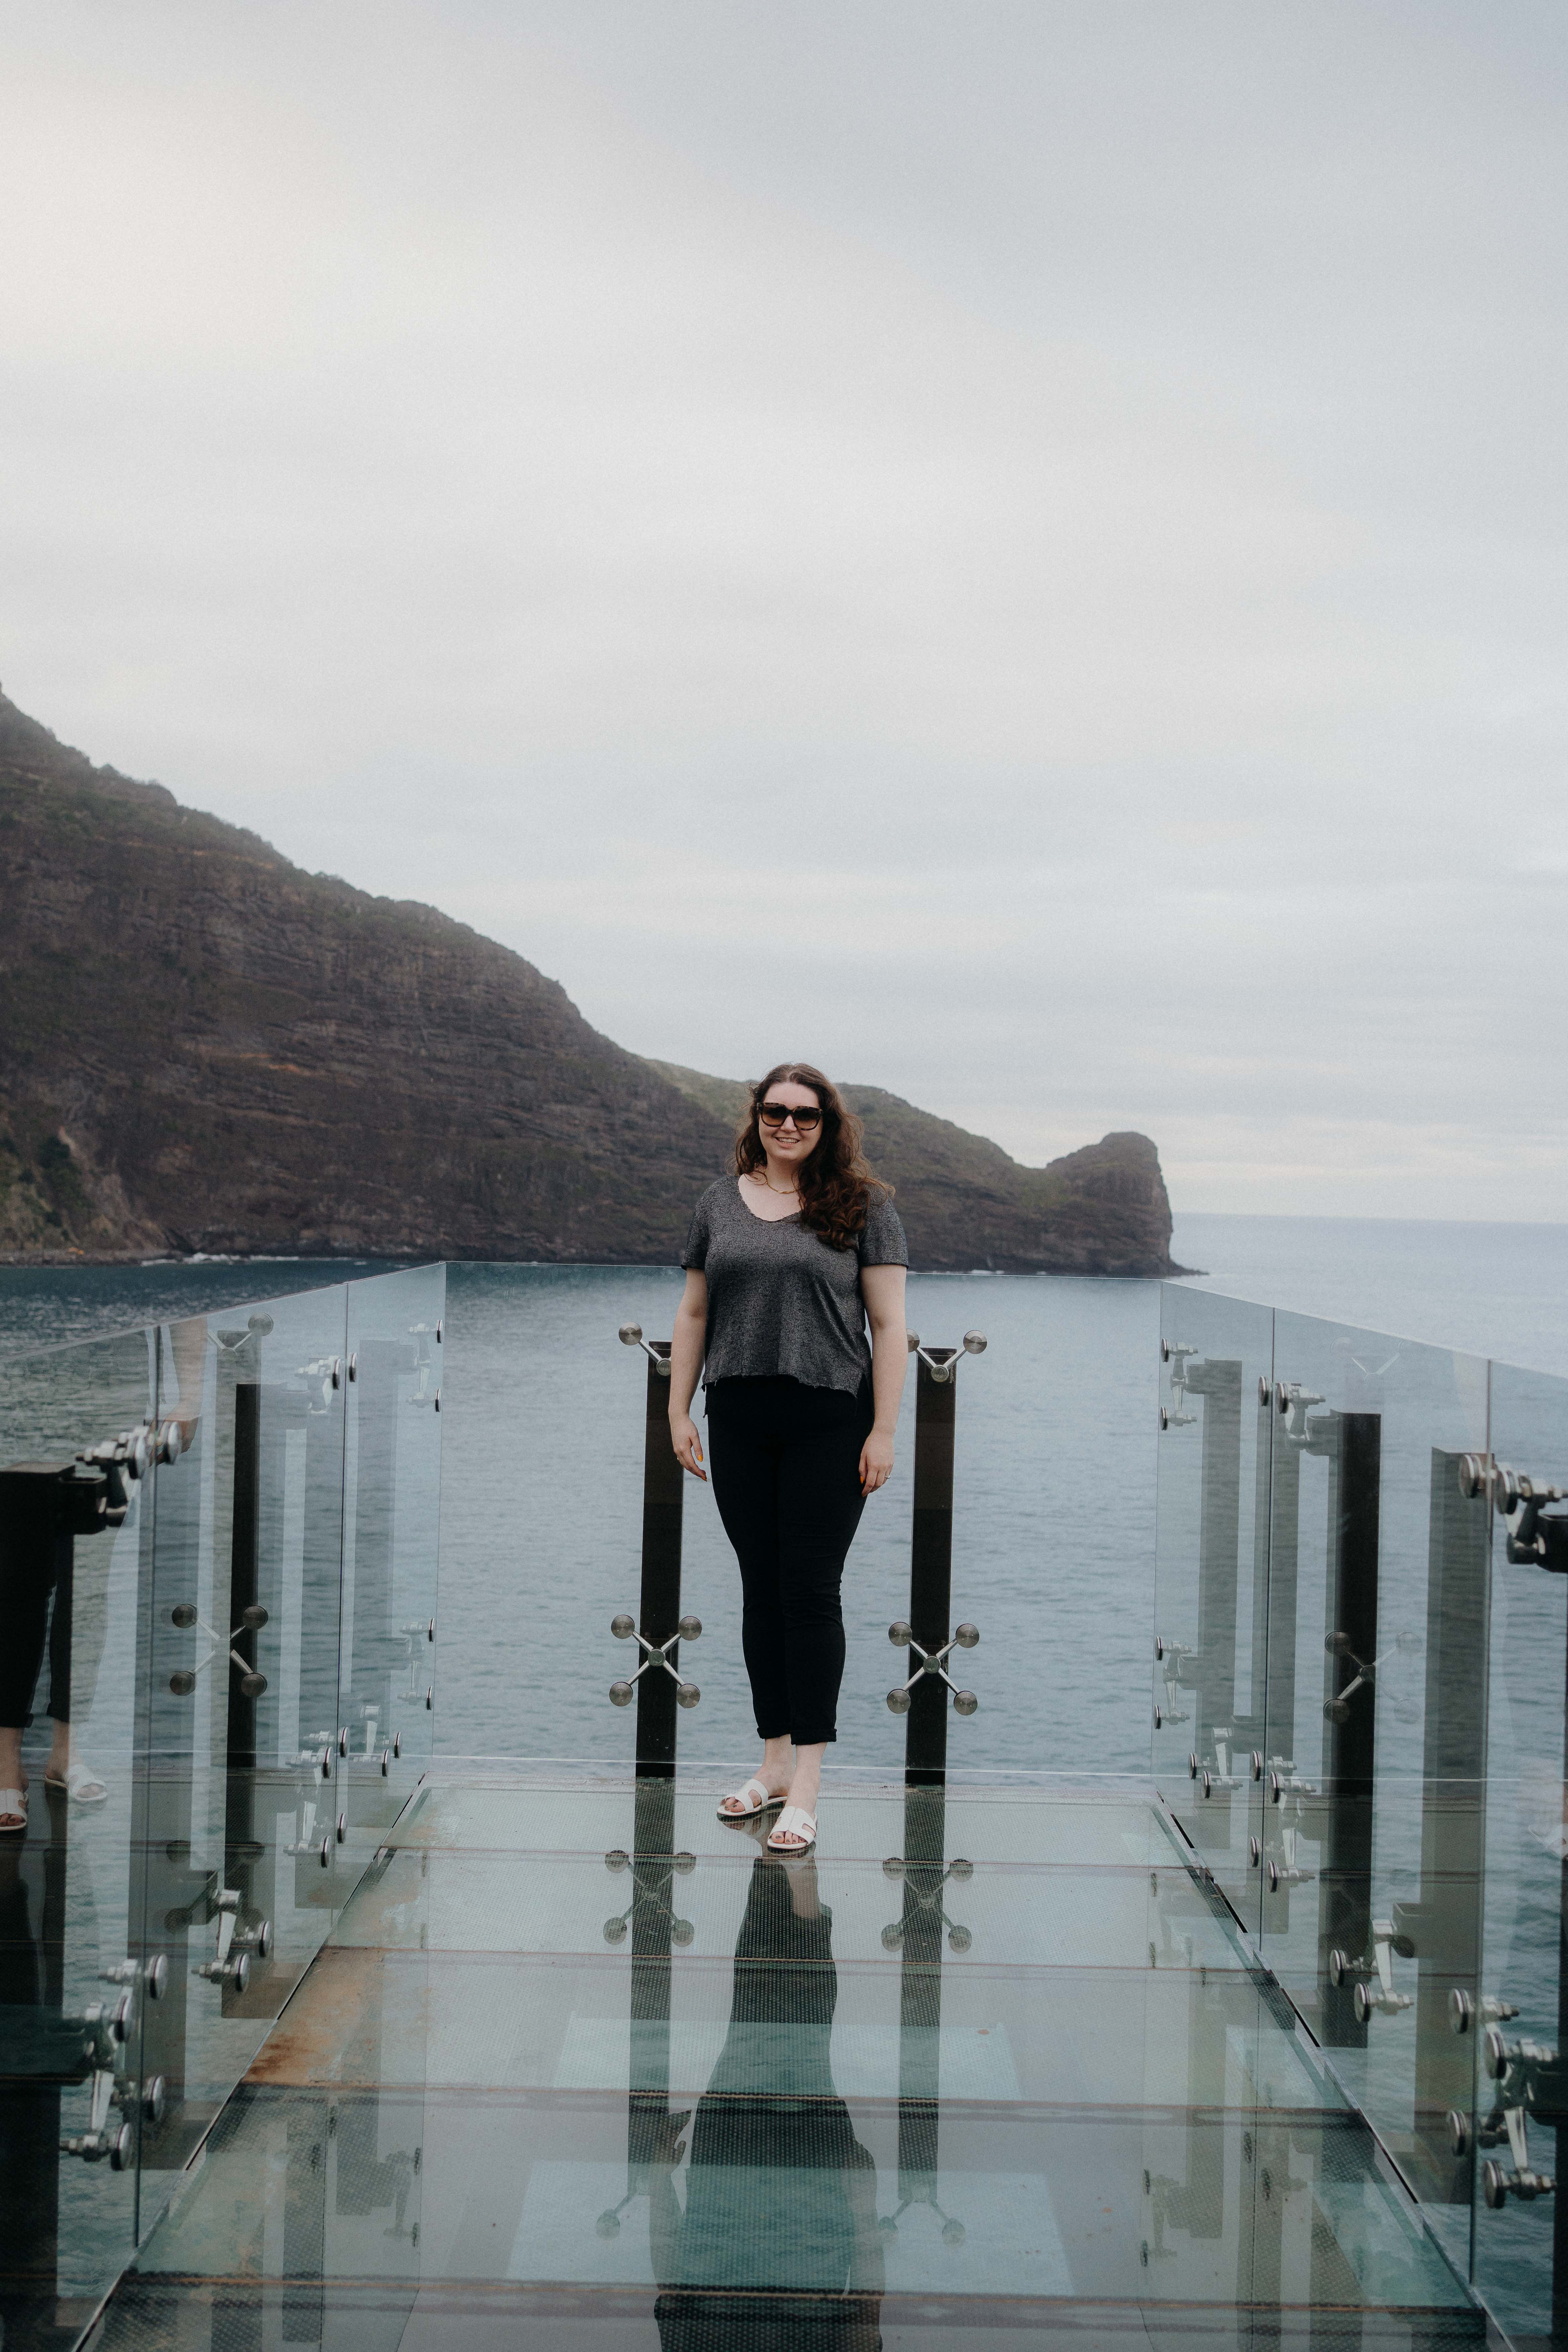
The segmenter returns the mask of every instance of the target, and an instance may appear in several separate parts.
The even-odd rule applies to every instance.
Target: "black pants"
[[[0,1726],[24,1728],[29,1722],[47,1637],[50,1668],[49,1717],[57,1722],[70,1721],[70,1675],[73,1605],[73,1538],[52,1533],[42,1508],[24,1517],[20,1511],[0,1537],[0,1622],[6,1630],[0,1650]]]
[[[731,1380],[713,1383],[706,1392],[711,1477],[719,1512],[740,1564],[743,1591],[742,1644],[761,1738],[790,1737],[802,1745],[835,1740],[837,1702],[846,1654],[839,1591],[844,1562],[865,1505],[858,1476],[858,1457],[874,1419],[869,1381],[858,1392],[812,1388],[783,1377]]]

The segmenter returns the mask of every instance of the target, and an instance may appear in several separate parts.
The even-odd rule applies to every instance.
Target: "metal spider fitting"
[[[895,1621],[889,1628],[889,1639],[895,1647],[910,1649],[921,1662],[906,1684],[889,1691],[886,1701],[890,1711],[900,1715],[908,1713],[913,1690],[923,1675],[929,1675],[942,1682],[952,1694],[955,1712],[963,1717],[974,1715],[979,1704],[976,1695],[955,1685],[946,1671],[946,1662],[954,1646],[969,1649],[976,1645],[980,1637],[977,1627],[971,1622],[963,1623],[940,1648],[928,1652],[915,1638],[907,1621]]]
[[[935,1354],[921,1345],[918,1332],[907,1330],[908,1352],[918,1357],[927,1367],[934,1382],[940,1386],[952,1382],[961,1353],[977,1355],[984,1351],[988,1343],[986,1338],[975,1328],[964,1333],[960,1350],[941,1350]]]
[[[226,1650],[229,1663],[238,1671],[240,1693],[248,1699],[262,1696],[269,1686],[267,1679],[232,1645],[247,1633],[256,1633],[269,1622],[269,1612],[261,1603],[252,1603],[242,1611],[240,1623],[234,1628],[226,1642],[200,1616],[195,1603],[180,1602],[170,1610],[170,1622],[178,1631],[198,1630],[211,1645],[194,1669],[180,1669],[170,1675],[167,1686],[175,1696],[189,1696],[195,1691],[199,1676]]]
[[[611,1632],[617,1640],[636,1639],[644,1654],[640,1664],[630,1678],[613,1682],[608,1694],[612,1703],[622,1707],[631,1704],[636,1684],[651,1668],[663,1669],[677,1684],[677,1705],[689,1709],[700,1703],[700,1686],[682,1679],[668,1654],[679,1642],[700,1639],[702,1631],[700,1620],[690,1613],[680,1618],[676,1632],[661,1643],[656,1643],[637,1630],[634,1618],[623,1612],[611,1620]]]

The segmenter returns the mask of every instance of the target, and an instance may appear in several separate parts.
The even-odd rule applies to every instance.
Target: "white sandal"
[[[27,1826],[28,1798],[26,1790],[15,1788],[0,1789],[0,1835],[24,1833]],[[3,1817],[14,1814],[20,1815],[20,1820],[10,1820]]]
[[[777,1854],[796,1855],[808,1852],[816,1841],[817,1828],[816,1818],[803,1808],[786,1803],[765,1843],[768,1850]],[[784,1843],[792,1837],[799,1843]]]
[[[726,1822],[742,1822],[752,1819],[773,1806],[784,1803],[784,1795],[770,1792],[758,1778],[752,1778],[740,1790],[721,1801],[718,1811],[718,1818]],[[732,1802],[744,1810],[725,1810]],[[753,1791],[759,1801],[749,1802]]]
[[[86,1805],[98,1805],[106,1801],[109,1794],[108,1786],[79,1760],[72,1759],[62,1778],[45,1771],[45,1786],[64,1790],[70,1801]]]

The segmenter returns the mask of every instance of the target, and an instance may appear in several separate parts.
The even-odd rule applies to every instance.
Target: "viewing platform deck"
[[[1089,2343],[1242,2347],[1262,2340],[1428,2346],[1484,2339],[1481,2318],[1420,2222],[1414,2200],[1276,1985],[1265,1980],[1168,1820],[1151,1801],[1073,1786],[906,1788],[828,1780],[818,1854],[785,1864],[763,1852],[763,1824],[720,1822],[714,1786],[435,1771],[410,1799],[108,2310],[103,2347],[314,2343],[433,2352],[552,2344],[744,2347]]]
[[[664,1347],[553,1290],[530,1311],[513,1269],[405,1270],[0,1363],[0,1664],[22,1714],[30,1814],[0,1845],[0,2352],[813,2352],[1435,2347],[1484,2341],[1540,2352],[1568,2346],[1568,2198],[1557,2195],[1568,2052],[1568,1381],[1168,1285],[1139,1448],[1045,1405],[1089,1373],[1018,1310],[1013,1376],[977,1330],[917,1347],[893,1486],[858,1553],[850,1679],[811,1855],[780,1858],[716,1808],[753,1757],[731,1568],[669,1448]],[[64,1725],[84,1766],[73,1795],[45,1777]],[[592,1429],[591,1453],[563,1462],[566,1429]]]

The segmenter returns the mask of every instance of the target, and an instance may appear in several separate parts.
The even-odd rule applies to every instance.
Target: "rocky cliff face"
[[[15,1258],[203,1251],[667,1262],[677,1256],[693,1199],[729,1157],[725,1085],[632,1056],[590,1027],[559,987],[518,956],[425,906],[380,899],[292,866],[255,835],[180,805],[165,791],[93,766],[0,697],[0,1255]],[[1117,1136],[1038,1171],[1022,1169],[997,1148],[872,1087],[852,1089],[874,1159],[896,1184],[917,1264],[1154,1274],[1169,1271],[1170,1213],[1152,1142]]]

